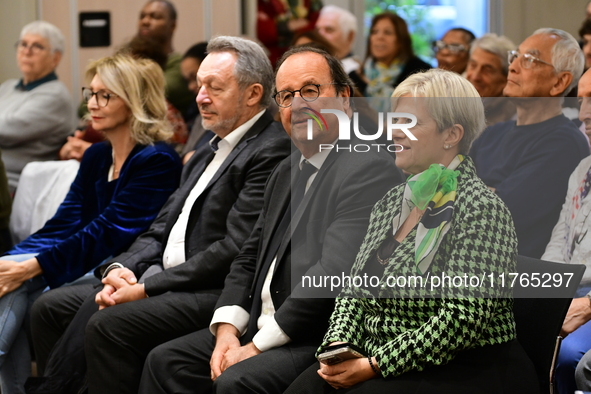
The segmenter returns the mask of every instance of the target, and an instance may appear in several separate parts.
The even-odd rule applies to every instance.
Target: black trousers
[[[152,349],[158,345],[208,326],[221,290],[215,290],[192,293],[170,292],[157,296],[115,306],[99,311],[94,301],[96,290],[87,295],[76,314],[52,350],[44,374],[54,390],[60,388],[55,382],[70,382],[72,375],[87,375],[88,393],[137,393],[140,378],[145,358]],[[57,317],[40,317],[38,321],[44,323],[59,322],[61,327],[69,319],[59,316],[59,308],[54,304],[70,305],[75,303],[74,298],[79,299],[79,295],[61,292],[51,298],[51,305],[37,308],[41,315],[57,313]],[[58,323],[52,327],[46,327],[54,340],[59,330]],[[48,349],[50,340],[41,346],[42,349]],[[38,332],[43,332],[44,327],[38,327]],[[55,392],[70,392],[65,390]]]
[[[162,393],[204,393],[235,394],[250,393],[254,394],[275,393],[282,393],[297,376],[301,373],[315,360],[314,355],[318,344],[289,344],[269,350],[234,365],[223,372],[216,380],[212,383],[209,363],[215,344],[215,339],[207,328],[156,347],[148,356],[145,363],[139,393],[143,394]]]
[[[349,388],[336,390],[326,383],[317,373],[319,366],[317,362],[311,366],[295,380],[285,392],[285,394],[329,393],[350,394],[365,394],[386,393],[409,394],[512,394],[539,394],[538,381],[533,365],[516,340],[508,343],[483,347],[460,352],[454,360],[444,366],[431,366],[422,371],[408,372],[391,379],[377,378],[360,383]]]
[[[35,351],[38,372],[38,376],[44,376],[49,362],[54,367],[68,368],[67,364],[60,366],[59,360],[54,359],[52,363],[49,360],[52,349],[59,343],[59,347],[64,347],[65,354],[71,354],[68,348],[74,349],[79,348],[82,356],[78,358],[77,363],[85,363],[83,351],[84,335],[84,330],[77,330],[71,329],[67,336],[63,335],[76,316],[78,321],[73,324],[72,328],[79,326],[85,327],[90,316],[99,309],[94,300],[94,296],[103,286],[96,287],[90,284],[77,286],[65,286],[42,294],[33,304],[31,312],[31,329],[33,344]],[[91,303],[83,309],[90,314],[86,317],[82,314],[76,315],[87,298]],[[65,370],[63,374],[75,372]],[[85,366],[81,369],[85,371]]]

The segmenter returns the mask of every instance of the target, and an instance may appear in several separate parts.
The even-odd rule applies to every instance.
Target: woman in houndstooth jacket
[[[413,393],[537,393],[537,379],[531,363],[516,340],[510,288],[482,283],[482,278],[515,272],[517,244],[512,218],[504,203],[477,178],[472,160],[466,155],[472,142],[484,128],[484,112],[478,93],[466,80],[449,71],[431,70],[410,77],[398,86],[393,95],[393,112],[414,115],[396,119],[400,123],[418,122],[409,129],[416,140],[399,130],[394,131],[393,139],[401,150],[396,157],[397,166],[411,175],[406,183],[394,188],[373,207],[367,234],[352,269],[350,286],[343,289],[336,303],[320,352],[331,345],[346,342],[359,346],[368,356],[348,360],[332,365],[316,364],[301,375],[291,386],[287,393],[307,392],[372,393],[380,392]]]

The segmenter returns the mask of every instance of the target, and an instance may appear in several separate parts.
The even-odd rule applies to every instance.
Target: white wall
[[[73,93],[75,97],[79,96],[79,88],[85,84],[84,75],[85,68],[89,61],[111,54],[136,33],[139,14],[147,0],[39,0],[41,7],[41,17],[59,27],[66,37],[68,49],[57,71],[59,77]],[[176,52],[182,53],[195,43],[206,40],[212,36],[221,34],[238,35],[240,31],[240,0],[174,0],[178,15],[177,26],[173,40],[173,45]],[[87,11],[109,11],[111,15],[111,46],[95,48],[78,48],[78,13]]]
[[[546,27],[556,28],[564,30],[570,33],[578,40],[578,31],[585,17],[585,7],[589,0],[502,0],[503,29],[502,33],[509,37],[517,44],[521,42],[539,28]]]
[[[24,25],[37,19],[36,0],[0,0],[0,54],[0,83],[9,78],[20,78],[20,74],[16,62],[16,54],[14,46],[19,37],[20,31]]]

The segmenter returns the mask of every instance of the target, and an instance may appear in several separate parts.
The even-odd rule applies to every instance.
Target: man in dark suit
[[[282,392],[314,359],[314,353],[326,329],[334,303],[334,298],[309,298],[314,295],[333,296],[335,292],[313,293],[300,282],[303,275],[317,277],[348,275],[366,230],[371,208],[388,190],[402,180],[390,156],[385,152],[355,153],[352,149],[321,149],[336,142],[339,136],[339,127],[335,116],[324,114],[324,127],[313,127],[313,138],[309,139],[308,114],[330,107],[351,115],[350,100],[351,83],[338,60],[322,51],[313,48],[299,47],[287,52],[279,64],[276,76],[276,101],[279,106],[282,123],[298,149],[275,169],[266,187],[263,210],[250,237],[233,263],[209,328],[198,331],[155,348],[147,358],[140,387],[141,393],[187,393],[191,392],[244,393]],[[348,146],[353,141],[342,141]]]
[[[87,358],[89,392],[136,392],[145,356],[156,345],[207,326],[230,266],[255,224],[263,203],[264,186],[273,168],[290,153],[290,140],[268,112],[273,74],[269,60],[260,46],[248,40],[234,37],[218,37],[209,42],[208,53],[196,75],[200,89],[197,98],[204,127],[217,135],[209,143],[202,146],[186,165],[180,187],[169,199],[148,232],[139,237],[127,252],[115,257],[98,269],[105,285],[102,290],[89,287],[62,288],[45,294],[33,308],[33,332],[39,365],[54,393],[78,390],[73,385],[57,386],[59,378],[78,380],[84,375],[84,350]],[[59,343],[54,349],[46,369],[47,355],[61,336]]]

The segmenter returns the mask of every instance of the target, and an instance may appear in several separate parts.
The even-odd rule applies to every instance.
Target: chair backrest
[[[80,164],[75,160],[62,161],[30,162],[24,168],[21,174],[17,190],[13,201],[12,212],[9,224],[13,242],[17,244],[44,226],[46,221],[52,218],[65,198],[78,171]]]
[[[553,362],[556,345],[563,322],[571,302],[585,270],[585,265],[555,263],[518,255],[517,260],[517,276],[513,286],[514,298],[514,312],[518,341],[534,364],[540,384],[541,393],[546,393],[550,391],[551,377],[553,370]]]

